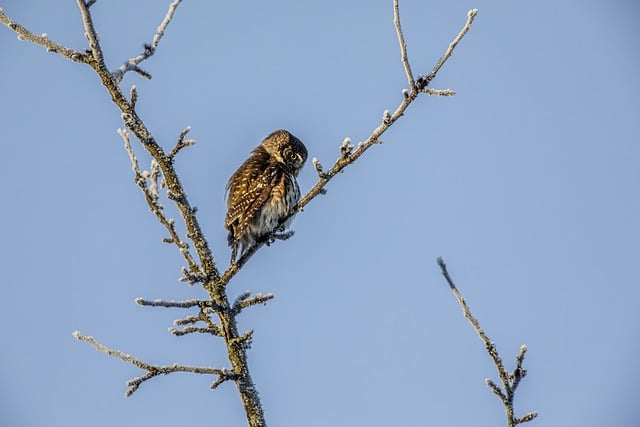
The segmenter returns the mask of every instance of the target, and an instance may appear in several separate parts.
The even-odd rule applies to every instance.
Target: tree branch
[[[124,130],[118,128],[118,132],[124,141],[125,149],[129,155],[136,183],[143,193],[147,203],[151,210],[155,215],[157,219],[169,232],[170,238],[164,241],[168,243],[174,243],[178,248],[189,267],[189,272],[191,276],[203,277],[203,273],[191,254],[189,250],[189,245],[182,240],[175,227],[175,221],[164,216],[164,208],[158,201],[159,197],[157,181],[158,169],[158,164],[156,160],[152,162],[151,173],[147,172],[141,172],[139,166],[136,156],[131,146],[128,133]],[[151,185],[146,185],[148,181]]]
[[[537,412],[531,412],[520,418],[515,417],[513,404],[514,394],[522,378],[526,375],[526,371],[523,366],[524,357],[527,349],[526,345],[522,345],[519,353],[516,358],[516,368],[511,374],[506,370],[495,345],[484,332],[476,318],[472,314],[467,305],[465,300],[458,290],[453,281],[442,258],[438,258],[437,262],[440,268],[442,273],[463,310],[464,317],[468,319],[472,326],[483,342],[488,353],[497,369],[499,377],[502,383],[502,388],[497,385],[493,380],[487,378],[485,381],[487,385],[491,390],[502,402],[507,415],[508,426],[513,427],[519,424],[530,421],[537,416]]]
[[[172,19],[176,9],[182,0],[174,0],[169,6],[169,8],[163,20],[157,29],[156,33],[153,37],[152,42],[144,45],[144,51],[139,55],[124,62],[124,64],[118,69],[111,72],[114,79],[117,83],[121,82],[125,74],[129,71],[133,71],[145,78],[151,79],[151,75],[139,67],[139,64],[149,58],[154,54],[165,31]]]
[[[401,56],[401,60],[404,67],[410,89],[411,91],[415,90],[415,81],[411,69],[408,58],[406,45],[401,27],[399,11],[399,7],[398,0],[393,0],[394,14],[394,23],[400,47]]]
[[[164,375],[176,372],[187,372],[201,374],[217,375],[217,379],[215,380],[214,384],[218,385],[222,382],[235,379],[235,375],[228,370],[208,367],[202,367],[176,364],[170,365],[155,365],[147,363],[127,354],[109,348],[99,343],[89,336],[85,336],[76,330],[73,335],[76,339],[83,341],[91,345],[97,350],[111,356],[118,358],[139,368],[148,372],[144,375],[137,377],[127,382],[128,388],[125,394],[127,397],[134,393],[143,382],[159,375]]]
[[[46,33],[44,33],[39,37],[15,21],[12,20],[6,16],[2,8],[0,8],[0,22],[18,34],[18,40],[25,40],[44,47],[49,52],[53,52],[61,55],[75,62],[86,63],[86,55],[78,51],[73,50],[66,47],[49,39]]]
[[[471,9],[467,15],[467,20],[464,26],[453,41],[450,44],[444,54],[436,64],[430,73],[424,77],[420,77],[416,83],[419,90],[424,90],[430,84],[444,64],[451,56],[455,48],[470,29],[473,22],[478,12],[478,9]]]

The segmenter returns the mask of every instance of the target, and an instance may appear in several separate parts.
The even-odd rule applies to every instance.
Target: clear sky
[[[374,148],[329,184],[327,194],[312,201],[294,221],[295,238],[262,249],[228,287],[232,298],[246,290],[275,293],[277,299],[244,312],[238,326],[255,331],[249,362],[271,426],[505,426],[503,408],[483,382],[497,373],[439,272],[435,258],[443,256],[461,291],[511,370],[520,344],[528,344],[527,373],[516,398],[516,412],[539,411],[532,426],[637,426],[640,337],[640,197],[640,49],[640,5],[635,1],[443,1],[401,0],[401,13],[414,73],[427,74],[464,23],[468,9],[480,9],[474,26],[432,85],[458,91],[453,98],[420,97]],[[5,27],[0,28],[0,98],[3,243],[0,250],[3,297],[0,360],[0,426],[25,426],[194,425],[243,426],[244,416],[233,383],[209,391],[210,377],[178,373],[148,381],[131,398],[124,398],[125,382],[141,371],[73,339],[74,330],[150,362],[228,367],[220,340],[203,336],[174,337],[166,331],[185,311],[136,307],[135,297],[174,299],[203,298],[205,292],[177,282],[182,261],[175,248],[160,242],[166,234],[150,213],[133,179],[130,164],[116,129],[122,126],[118,112],[92,70],[18,39]],[[154,57],[143,65],[154,77],[149,81],[128,73],[122,88],[138,85],[140,114],[163,147],[173,147],[180,131],[189,124],[197,145],[182,152],[176,164],[216,258],[224,265],[229,256],[224,227],[226,180],[259,141],[274,129],[286,128],[305,142],[310,154],[328,167],[339,155],[338,146],[347,135],[356,144],[377,126],[384,110],[397,107],[406,84],[395,34],[391,0],[209,2],[184,0]],[[164,16],[169,1],[99,0],[92,10],[110,68],[138,54]],[[79,13],[73,0],[0,0],[6,14],[36,32],[77,50],[87,47]],[[299,179],[303,191],[310,189],[317,177],[309,161]],[[143,166],[149,160],[138,150]]]

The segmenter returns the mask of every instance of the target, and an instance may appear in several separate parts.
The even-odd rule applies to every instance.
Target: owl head
[[[260,145],[268,154],[278,162],[282,164],[289,170],[297,174],[304,164],[308,156],[306,148],[300,140],[286,130],[276,130],[266,137]]]

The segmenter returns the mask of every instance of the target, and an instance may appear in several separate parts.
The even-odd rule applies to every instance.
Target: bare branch
[[[534,411],[526,414],[522,417],[516,420],[514,424],[515,425],[527,422],[532,420],[537,417],[538,413]]]
[[[478,12],[478,9],[473,9],[468,12],[468,17],[464,26],[453,41],[450,44],[448,48],[429,74],[429,75],[419,78],[416,82],[418,90],[424,90],[431,82],[444,64],[451,56],[455,48],[469,30]]]
[[[130,100],[131,108],[134,109],[136,108],[138,94],[137,93],[137,89],[135,85],[132,85],[131,89],[130,90]]]
[[[427,89],[423,89],[423,93],[434,96],[453,96],[455,95],[455,91],[450,89],[440,89],[442,90],[437,89],[425,88]]]
[[[505,406],[508,405],[508,400],[503,391],[492,379],[486,377],[485,382],[486,384],[495,395],[498,396]]]
[[[354,147],[351,143],[351,142],[350,138],[346,137],[345,137],[340,147],[341,157],[341,158],[345,159],[349,157],[353,151]]]
[[[49,39],[45,33],[40,36],[33,33],[15,21],[12,20],[6,16],[2,8],[0,8],[0,22],[18,34],[18,39],[28,41],[46,48],[47,51],[57,53],[73,61],[82,63],[86,62],[86,55],[78,51],[73,50],[66,47]]]
[[[319,178],[321,179],[325,178],[325,174],[324,174],[322,165],[317,158],[313,157],[312,159],[312,163],[315,169],[318,174]]]
[[[118,132],[123,139],[127,153],[128,153],[131,161],[136,183],[145,196],[146,201],[152,211],[158,220],[168,231],[170,235],[170,241],[176,245],[189,267],[191,274],[196,275],[202,275],[201,270],[189,250],[189,245],[181,239],[175,227],[174,220],[166,217],[163,211],[164,207],[158,202],[157,179],[160,167],[154,166],[154,162],[152,162],[152,172],[148,174],[141,173],[138,163],[137,158],[131,146],[128,133],[124,130],[118,128]],[[147,184],[147,180],[151,180],[151,189]]]
[[[394,16],[394,23],[400,47],[402,64],[403,64],[411,92],[415,90],[415,86],[416,84],[411,69],[408,58],[406,45],[401,27],[399,11],[399,7],[398,0],[393,0]]]
[[[106,67],[102,51],[99,41],[99,37],[94,27],[89,7],[84,0],[76,0],[81,13],[85,31],[85,36],[87,37],[92,54],[93,63],[91,64],[94,69],[106,72]]]
[[[261,304],[266,305],[266,302],[274,298],[275,294],[269,293],[263,296],[260,292],[250,299],[251,291],[247,291],[237,297],[232,306],[232,312],[236,315],[240,313],[243,309],[254,305]]]
[[[199,327],[192,326],[179,329],[173,328],[169,328],[169,332],[174,335],[178,336],[182,336],[193,333],[202,333],[209,334],[217,336],[222,336],[219,329],[212,329],[208,327]]]
[[[521,380],[526,376],[527,372],[523,365],[524,358],[527,350],[527,346],[523,344],[520,349],[519,353],[516,357],[516,368],[510,376],[511,386],[510,388],[512,393],[510,397],[511,401],[513,401],[514,394]]]
[[[136,298],[135,303],[141,306],[166,307],[164,308],[181,308],[204,307],[212,307],[213,303],[207,300],[197,300],[197,299],[181,301],[173,301],[155,300],[151,301],[140,298]]]
[[[185,139],[186,135],[191,129],[188,125],[181,133],[179,136],[178,141],[176,145],[168,155],[169,159],[173,160],[180,150],[184,148],[195,144],[195,140],[191,139]]]
[[[172,19],[176,9],[182,0],[174,0],[169,6],[169,8],[163,20],[157,29],[156,33],[153,37],[152,42],[144,45],[144,51],[137,56],[128,60],[118,69],[111,72],[111,74],[117,83],[121,82],[125,74],[129,71],[133,71],[145,78],[151,79],[151,75],[139,67],[139,64],[152,56],[155,52],[164,33]]]
[[[200,374],[212,374],[224,379],[223,381],[234,379],[235,375],[225,369],[174,364],[172,365],[152,365],[120,351],[111,349],[99,343],[89,336],[84,336],[77,331],[72,334],[76,339],[83,341],[91,345],[97,350],[106,354],[120,359],[148,372],[142,376],[134,378],[127,383],[129,388],[125,394],[127,397],[137,390],[141,383],[156,376],[178,372],[188,372]]]
[[[443,275],[463,310],[464,317],[468,319],[472,326],[483,342],[488,353],[492,359],[498,371],[499,376],[502,383],[502,388],[497,385],[492,379],[485,379],[487,385],[495,395],[499,397],[503,404],[507,415],[508,426],[513,427],[518,424],[532,420],[537,416],[537,412],[532,412],[519,419],[514,416],[514,409],[513,405],[514,393],[521,379],[526,375],[526,371],[523,367],[524,357],[527,349],[526,345],[521,346],[519,353],[516,359],[517,366],[513,373],[507,372],[499,355],[495,345],[484,332],[479,323],[473,315],[467,305],[465,300],[458,290],[449,274],[445,263],[442,258],[438,258],[437,262]]]
[[[220,327],[214,323],[209,314],[216,311],[222,311],[223,309],[219,306],[208,301],[206,302],[209,304],[204,304],[200,306],[200,312],[195,316],[189,316],[185,318],[178,319],[173,322],[175,326],[193,325],[199,322],[203,322],[208,326],[204,327],[190,326],[181,329],[169,328],[169,332],[177,336],[181,336],[195,332],[200,333],[206,333],[217,336],[224,337],[224,333]],[[215,305],[215,309],[211,307]]]

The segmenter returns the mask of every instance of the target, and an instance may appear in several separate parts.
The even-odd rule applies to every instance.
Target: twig
[[[472,314],[467,305],[465,300],[458,290],[450,276],[445,263],[442,258],[438,258],[437,261],[442,273],[460,305],[463,311],[464,317],[468,319],[472,326],[483,342],[488,353],[492,359],[497,369],[503,387],[501,388],[490,379],[485,380],[487,385],[495,395],[499,397],[503,404],[507,415],[508,426],[513,427],[519,424],[532,420],[537,416],[537,412],[531,412],[520,418],[514,417],[513,401],[515,392],[522,378],[526,375],[526,371],[523,366],[524,357],[527,349],[526,345],[521,346],[520,351],[516,358],[516,368],[511,374],[506,370],[495,345],[485,333],[477,320]]]
[[[152,301],[141,298],[136,298],[135,303],[141,306],[149,306],[158,307],[175,308],[210,307],[213,305],[212,301],[204,300],[196,300],[174,301],[154,300]]]
[[[401,55],[401,60],[405,70],[406,75],[409,85],[411,92],[415,89],[416,84],[411,69],[408,58],[406,45],[401,27],[399,11],[399,7],[398,0],[393,0],[394,16],[394,23],[400,47]]]
[[[425,88],[427,89],[423,89],[423,93],[434,96],[453,96],[455,95],[455,91],[450,89],[439,89]]]
[[[188,125],[181,133],[179,136],[178,141],[172,150],[168,155],[169,160],[173,160],[180,150],[184,148],[195,144],[195,140],[191,139],[185,139],[186,135],[191,129]]]
[[[170,236],[170,242],[176,245],[189,267],[191,275],[202,275],[200,268],[191,254],[189,250],[189,245],[182,240],[175,227],[175,223],[173,219],[168,219],[163,212],[164,208],[158,201],[157,180],[153,178],[153,170],[157,174],[157,168],[152,168],[152,174],[143,174],[140,170],[136,156],[130,143],[129,135],[124,129],[117,129],[124,142],[125,148],[130,158],[135,178],[135,182],[142,191],[151,210],[161,224],[165,226]],[[151,179],[152,185],[151,189],[147,184],[147,179]]]
[[[84,63],[86,62],[86,55],[78,51],[66,47],[49,39],[45,33],[39,36],[30,31],[15,21],[6,16],[2,8],[0,8],[0,22],[18,34],[18,39],[28,41],[46,48],[47,51],[57,53],[73,61]]]
[[[264,295],[260,293],[256,294],[253,298],[248,298],[252,295],[250,291],[247,291],[237,297],[232,306],[232,312],[236,315],[240,313],[243,309],[254,305],[261,304],[266,305],[266,302],[274,298],[276,296],[271,293]]]
[[[110,356],[118,358],[148,372],[127,382],[128,388],[125,394],[127,397],[134,393],[143,382],[161,374],[163,375],[178,372],[188,372],[200,374],[209,374],[218,376],[217,382],[235,379],[235,375],[231,372],[225,369],[206,367],[202,367],[176,364],[170,365],[155,365],[147,363],[127,354],[109,348],[99,343],[89,336],[85,336],[76,330],[73,335],[76,339],[83,341],[91,345],[97,350]]]
[[[455,48],[469,30],[478,12],[478,9],[473,9],[468,12],[467,22],[454,40],[450,44],[444,54],[436,64],[428,76],[421,77],[417,80],[416,84],[419,90],[424,90],[431,82],[444,64],[451,56]]]
[[[107,72],[101,47],[100,48],[99,37],[94,27],[89,7],[84,0],[76,0],[81,13],[85,31],[85,36],[87,37],[92,54],[93,61],[89,62],[89,63],[96,71]]]
[[[144,51],[136,57],[128,59],[120,68],[111,72],[112,76],[117,83],[121,82],[125,74],[129,71],[133,71],[145,78],[151,79],[151,75],[139,67],[139,64],[152,56],[155,52],[163,35],[172,19],[176,9],[182,0],[174,0],[169,6],[169,8],[163,20],[157,29],[157,33],[153,36],[152,43],[144,45]]]

